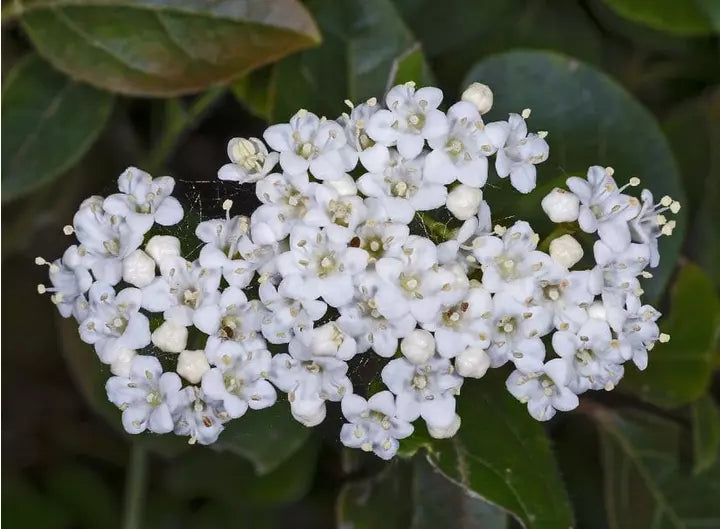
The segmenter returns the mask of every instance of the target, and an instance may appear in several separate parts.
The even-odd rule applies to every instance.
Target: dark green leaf
[[[670,312],[660,323],[660,329],[671,336],[669,343],[657,343],[649,354],[648,368],[642,372],[632,369],[626,373],[624,384],[638,391],[641,397],[659,406],[674,407],[694,401],[706,392],[711,378],[713,367],[713,347],[720,317],[720,300],[710,281],[700,268],[691,263],[681,269],[674,287]]]
[[[694,457],[694,473],[701,473],[714,465],[718,459],[720,451],[720,411],[710,395],[705,395],[691,404],[691,411]]]
[[[205,0],[112,0],[90,3],[80,3],[70,0],[27,0],[22,5],[21,22],[40,53],[60,69],[72,76],[109,90],[128,94],[164,96],[202,91],[214,85],[227,82],[249,71],[319,42],[320,38],[312,19],[298,0],[228,0],[220,2],[209,2]]]
[[[457,435],[449,440],[434,440],[429,451],[429,461],[449,478],[469,492],[510,512],[528,529],[565,529],[572,526],[572,516],[567,496],[557,470],[556,463],[542,425],[530,417],[524,407],[506,391],[504,370],[492,370],[481,380],[468,380],[462,389],[458,402],[458,412],[464,421]]]
[[[54,70],[38,56],[30,55],[17,64],[8,75],[2,91],[2,131],[3,201],[12,199],[50,181],[72,166],[90,147],[102,129],[110,113],[112,105],[112,96],[82,83],[77,83]]]
[[[310,435],[311,430],[293,419],[286,404],[281,402],[272,407],[262,410],[251,410],[244,416],[229,423],[216,444],[218,449],[241,455],[252,462],[258,474],[265,474],[272,471],[297,452],[307,440]]]
[[[599,424],[602,443],[602,456],[606,484],[605,497],[610,529],[636,529],[640,528],[675,529],[712,529],[720,526],[720,465],[716,464],[701,476],[695,477],[679,455],[683,448],[683,430],[679,425],[652,415],[628,412],[620,414],[599,408],[594,414]]]
[[[422,51],[421,44],[417,43],[393,61],[388,82],[386,88],[387,91],[393,86],[410,82],[414,82],[420,86],[434,85],[435,81]]]
[[[2,516],[6,529],[63,529],[70,525],[72,519],[63,506],[54,499],[40,493],[22,477],[4,473],[2,483],[2,495],[3,509]]]
[[[600,72],[574,59],[547,52],[510,52],[488,58],[473,67],[465,80],[465,85],[476,80],[488,84],[495,93],[495,104],[489,119],[505,119],[508,112],[518,112],[527,107],[533,110],[528,126],[533,130],[549,130],[550,158],[538,167],[538,186],[562,175],[584,174],[590,165],[613,166],[616,170],[616,178],[621,184],[636,175],[658,197],[667,194],[683,202],[684,196],[676,165],[667,142],[653,117],[617,84]],[[662,292],[673,270],[685,229],[685,213],[682,209],[677,216],[677,228],[672,237],[664,238],[660,244],[662,258],[660,267],[653,271],[655,277],[644,285],[647,300],[656,299]],[[514,213],[532,223],[536,230],[546,222],[539,206],[540,195],[534,193],[522,198],[515,194]],[[490,188],[498,180],[490,179]],[[533,217],[525,213],[535,212]]]
[[[691,0],[604,0],[606,4],[618,14],[632,21],[646,25],[654,29],[682,36],[698,36],[707,35],[713,33],[713,27],[706,10],[701,1]]]

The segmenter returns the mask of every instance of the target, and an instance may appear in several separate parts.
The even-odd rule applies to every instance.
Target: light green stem
[[[160,140],[149,154],[144,164],[144,168],[152,174],[162,170],[165,163],[176,147],[179,139],[193,127],[197,125],[203,116],[225,91],[225,87],[217,87],[209,90],[197,98],[186,110],[178,99],[170,99],[166,101],[165,122]]]
[[[122,529],[140,529],[142,525],[143,509],[145,501],[146,478],[147,472],[147,453],[145,448],[138,442],[134,442],[131,447],[130,461],[126,479],[123,520]]]

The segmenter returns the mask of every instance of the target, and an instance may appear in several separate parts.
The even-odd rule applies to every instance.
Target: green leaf
[[[708,35],[713,33],[713,26],[702,1],[690,0],[679,1],[675,0],[604,0],[607,5],[619,15],[635,22],[643,24],[656,30],[663,31],[677,35],[687,37]]]
[[[694,472],[698,474],[712,467],[717,462],[720,449],[720,411],[710,395],[703,395],[701,398],[691,404],[691,414],[694,456]]]
[[[720,487],[720,465],[716,464],[700,477],[693,476],[679,455],[683,448],[684,431],[678,424],[650,415],[638,412],[615,413],[604,409],[597,409],[594,413],[600,428],[605,482],[605,499],[610,529],[633,529],[650,527],[661,529],[710,529],[720,526],[720,504],[717,500]]]
[[[35,55],[30,55],[15,65],[8,75],[2,90],[2,131],[3,201],[10,200],[28,192],[60,175],[78,161],[93,143],[105,124],[110,113],[113,99],[111,95],[65,77]]]
[[[455,438],[445,440],[433,440],[429,452],[429,461],[449,478],[469,492],[508,511],[528,529],[565,529],[572,526],[572,516],[566,492],[560,479],[554,458],[542,425],[530,417],[525,408],[506,391],[505,384],[506,373],[502,370],[491,370],[480,380],[467,380],[458,399],[458,414],[465,420]]]
[[[251,461],[257,473],[262,475],[272,471],[297,452],[309,438],[311,430],[294,420],[287,407],[284,403],[277,403],[275,406],[261,410],[251,410],[239,419],[230,422],[215,445],[219,449],[240,455]]]
[[[228,0],[220,2],[209,2],[205,0],[111,0],[83,3],[70,0],[27,0],[22,4],[21,23],[39,52],[59,69],[74,77],[111,91],[135,95],[168,96],[202,91],[214,85],[228,82],[258,67],[318,43],[320,38],[313,20],[298,0]]]
[[[633,388],[642,398],[659,406],[674,407],[694,401],[707,392],[713,369],[714,344],[720,317],[720,300],[711,282],[698,266],[689,263],[681,269],[674,287],[669,315],[660,321],[660,329],[671,337],[668,343],[657,343],[650,353],[648,367],[643,373],[631,368],[626,374],[623,386]]]
[[[2,516],[6,529],[63,529],[71,525],[72,519],[63,506],[53,498],[40,493],[24,477],[8,473],[3,475],[2,486],[2,501],[4,506]]]
[[[301,108],[305,108],[319,115],[334,117],[346,110],[343,102],[347,99],[356,102],[373,97],[382,98],[395,59],[411,48],[415,41],[396,11],[390,0],[348,0],[340,3],[335,0],[309,0],[306,5],[318,22],[324,37],[323,44],[319,47],[287,58],[274,66],[268,91],[272,98],[268,115],[268,121],[284,121]]]
[[[420,44],[416,43],[393,61],[386,88],[386,92],[395,85],[403,84],[409,82],[414,82],[419,86],[435,85],[435,83],[432,73],[422,51]]]
[[[430,465],[424,457],[417,457],[409,462],[398,460],[386,465],[380,473],[370,478],[345,484],[340,493],[337,504],[338,526],[359,529],[434,529],[444,527],[456,529],[506,529],[508,520],[503,511],[472,494],[447,479]]]
[[[684,195],[675,161],[665,138],[653,117],[622,88],[604,74],[574,59],[553,53],[518,51],[493,56],[477,64],[470,71],[463,86],[478,80],[493,88],[495,103],[488,119],[507,119],[507,113],[529,108],[533,110],[528,126],[533,130],[549,131],[550,159],[538,166],[538,188],[558,176],[573,174],[584,174],[590,165],[613,166],[616,170],[616,179],[622,184],[635,175],[658,197],[667,194],[683,202]],[[660,243],[661,265],[653,271],[655,278],[645,283],[646,299],[654,300],[661,294],[674,268],[685,230],[685,210],[676,215],[677,228],[672,237],[664,238]],[[531,222],[536,230],[546,227],[548,222],[538,205],[541,198],[537,192],[524,196],[514,193],[512,213]],[[490,178],[490,186],[486,188],[490,194],[498,179]]]

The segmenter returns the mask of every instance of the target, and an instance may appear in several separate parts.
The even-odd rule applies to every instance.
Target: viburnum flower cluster
[[[540,204],[557,228],[543,243],[527,222],[519,220],[507,226],[495,224],[482,192],[491,166],[521,194],[536,188],[536,165],[547,160],[549,151],[544,132],[527,132],[529,109],[500,121],[484,123],[482,115],[492,107],[492,91],[476,82],[444,113],[440,89],[407,83],[390,89],[383,105],[372,98],[332,121],[302,109],[286,123],[269,126],[262,138],[234,138],[228,144],[229,163],[218,170],[219,179],[253,185],[261,205],[249,216],[231,215],[232,200],[224,201],[225,217],[199,222],[193,242],[157,232],[157,227],[174,225],[183,219],[183,207],[171,195],[175,181],[130,168],[118,178],[119,193],[85,200],[65,232],[78,238],[59,260],[48,263],[51,287],[42,286],[64,317],[76,318],[82,340],[92,345],[113,374],[106,386],[109,400],[119,407],[127,432],[177,433],[203,445],[215,442],[228,421],[276,404],[278,393],[285,395],[293,418],[310,428],[324,421],[328,402],[338,402],[346,421],[340,432],[341,443],[390,459],[421,418],[433,438],[453,437],[461,424],[455,404],[466,378],[482,378],[488,369],[510,365],[507,389],[541,422],[578,406],[578,395],[588,390],[611,390],[620,382],[627,360],[644,370],[654,343],[670,339],[657,328],[658,311],[643,302],[640,280],[659,262],[658,237],[671,234],[675,224],[665,216],[681,206],[667,196],[656,203],[647,189],[637,198],[626,193],[639,179],[618,186],[611,168],[591,166],[585,177],[569,177],[566,189],[553,189]],[[374,394],[353,385],[348,364],[363,355],[377,355],[381,366]],[[432,236],[446,210],[456,219]],[[196,260],[185,258],[198,241],[203,245]]]

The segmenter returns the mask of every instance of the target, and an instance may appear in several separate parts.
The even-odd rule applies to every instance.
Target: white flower
[[[490,366],[490,358],[486,351],[481,347],[473,346],[465,349],[456,356],[454,362],[455,368],[458,374],[463,377],[478,378],[482,378],[485,374]]]
[[[337,238],[351,238],[359,223],[366,219],[367,210],[362,198],[355,195],[340,195],[335,189],[328,185],[317,185],[315,189],[315,206],[309,209],[303,219],[306,224],[316,227],[322,227],[338,232]]]
[[[143,233],[135,229],[119,216],[106,213],[103,209],[103,198],[98,196],[93,196],[83,202],[73,218],[74,231],[79,242],[78,253],[81,258],[81,264],[91,270],[96,280],[115,285],[121,280],[123,259],[139,247],[143,241]]]
[[[84,342],[94,345],[99,357],[104,363],[109,364],[116,360],[121,350],[126,349],[141,349],[150,343],[149,321],[146,316],[139,312],[142,294],[137,288],[127,288],[121,291],[117,295],[112,287],[106,283],[96,282],[91,287],[89,291],[89,302],[87,318],[82,322],[79,328],[80,336]]]
[[[580,261],[584,254],[582,247],[575,238],[568,234],[565,234],[550,241],[549,251],[551,258],[566,268],[570,268]]]
[[[400,155],[407,159],[413,159],[421,153],[425,139],[437,137],[446,133],[448,126],[445,115],[437,109],[442,100],[443,94],[438,88],[430,87],[422,88],[416,91],[414,82],[392,87],[386,96],[387,109],[380,109],[371,117],[366,130],[369,137],[378,143],[387,146],[396,145]]]
[[[552,221],[556,223],[569,222],[573,222],[578,219],[580,202],[579,198],[571,192],[556,187],[542,199],[541,204],[544,211]]]
[[[169,257],[179,257],[181,254],[181,245],[179,239],[173,236],[155,235],[149,239],[145,246],[145,252],[153,258],[158,265],[162,265],[163,261]]]
[[[319,118],[314,114],[305,110],[299,110],[290,120],[290,124],[279,124],[270,126],[264,133],[263,137],[270,147],[280,153],[280,164],[287,173],[294,175],[309,171],[319,180],[332,180],[340,178],[345,172],[353,169],[357,159],[348,156],[342,148],[346,143],[346,136],[341,126],[334,121],[323,118]]]
[[[140,288],[147,286],[155,279],[155,271],[156,263],[149,255],[142,250],[138,249],[128,255],[123,261],[123,280],[128,283]]]
[[[419,365],[426,364],[435,353],[435,341],[434,337],[429,331],[422,329],[415,329],[402,339],[400,345],[400,349],[402,354],[410,363]]]
[[[366,169],[375,166],[382,160],[387,159],[388,153],[387,146],[377,143],[369,137],[366,130],[371,118],[380,108],[375,99],[372,99],[365,103],[353,106],[350,114],[344,114],[338,121],[344,128],[346,135],[347,143],[343,148],[346,159],[358,158]]]
[[[662,235],[671,235],[675,227],[675,220],[667,221],[663,213],[669,210],[673,213],[677,213],[680,208],[680,203],[673,200],[668,196],[664,196],[659,203],[655,205],[652,193],[647,189],[642,191],[641,196],[642,204],[636,217],[630,219],[629,225],[633,241],[648,245],[650,253],[650,267],[656,267],[659,263],[658,238]]]
[[[571,368],[568,383],[570,388],[577,393],[581,393],[589,389],[613,389],[623,375],[622,361],[630,357],[629,345],[613,338],[607,322],[590,318],[580,328],[575,334],[569,331],[559,331],[553,334],[552,341],[553,348],[558,355],[570,361]]]
[[[631,236],[628,221],[637,216],[640,209],[638,199],[620,193],[628,185],[618,188],[612,176],[612,170],[603,168],[599,166],[593,166],[588,169],[587,180],[577,177],[569,177],[566,182],[571,191],[579,198],[581,204],[579,211],[578,221],[582,230],[588,233],[593,233],[597,231],[601,239],[615,251],[624,251],[631,241]]]
[[[439,427],[432,425],[427,425],[429,435],[436,439],[445,439],[452,438],[458,431],[461,425],[461,420],[460,416],[456,413],[452,421],[449,425],[445,426]]]
[[[343,415],[349,422],[342,426],[340,434],[340,441],[346,446],[353,448],[360,448],[367,453],[371,451],[383,459],[387,460],[392,458],[396,453],[399,445],[398,439],[402,439],[411,435],[414,429],[410,423],[397,417],[394,395],[388,391],[382,391],[372,396],[367,400],[358,395],[351,394],[344,397],[341,403]]]
[[[337,320],[337,324],[344,331],[357,339],[358,352],[364,352],[372,348],[377,355],[388,358],[394,355],[397,350],[399,340],[414,328],[416,322],[410,314],[391,319],[384,317],[377,309],[377,302],[376,297],[383,284],[377,274],[371,272],[360,274],[356,280],[356,296],[352,303],[339,308],[340,316]]]
[[[392,221],[408,224],[412,219],[416,211],[423,211],[435,209],[444,205],[448,190],[443,185],[426,181],[423,176],[423,161],[422,157],[410,160],[404,159],[396,151],[392,151],[386,164],[375,168],[358,179],[357,184],[360,191],[367,196],[377,198]]]
[[[498,293],[493,296],[493,312],[491,320],[494,330],[488,353],[492,361],[492,367],[498,367],[511,360],[518,369],[528,372],[535,371],[542,365],[545,355],[545,348],[540,338],[544,334],[549,330],[552,313],[542,306],[529,306],[519,302],[511,295],[504,293]]]
[[[202,390],[194,386],[188,386],[183,389],[189,403],[180,408],[174,431],[177,435],[190,436],[189,444],[195,444],[208,445],[214,443],[224,428],[224,424],[231,418],[224,409],[220,401],[213,400],[203,394]]]
[[[574,271],[570,272],[562,266],[556,265],[545,269],[545,273],[538,279],[532,298],[533,302],[545,307],[553,314],[553,322],[556,328],[562,330],[575,330],[588,318],[586,309],[592,303],[594,296],[590,289],[591,275],[589,271]]]
[[[457,180],[466,185],[477,188],[484,186],[487,179],[488,161],[486,157],[496,152],[492,139],[492,128],[487,130],[477,109],[474,105],[468,102],[463,101],[452,105],[448,111],[447,118],[449,129],[445,134],[429,139],[428,143],[432,150],[425,158],[425,178],[433,183],[449,184]]]
[[[626,317],[622,329],[618,334],[618,340],[628,346],[628,354],[635,364],[640,370],[646,369],[648,362],[648,352],[660,338],[660,332],[656,322],[661,315],[656,309],[649,305],[641,305],[639,298],[633,296],[628,298]]]
[[[482,202],[482,190],[462,184],[454,188],[448,195],[446,201],[446,207],[457,219],[465,221],[477,215],[479,209]]]
[[[156,347],[165,352],[176,353],[180,353],[186,348],[188,337],[188,332],[187,327],[170,320],[162,323],[158,328],[154,330],[151,336],[152,342]]]
[[[373,263],[383,257],[398,257],[401,255],[402,245],[406,242],[409,235],[409,229],[407,225],[398,223],[394,223],[389,220],[370,218],[355,230],[355,236],[351,240],[350,245],[358,247],[366,251],[369,256],[369,263]],[[373,204],[372,199],[366,199],[366,203]]]
[[[304,288],[304,283],[301,277],[294,275],[283,279],[277,287],[269,281],[262,283],[259,288],[259,295],[261,303],[271,312],[263,318],[261,328],[263,336],[272,344],[287,343],[294,336],[303,341],[306,345],[310,344],[314,322],[320,319],[325,313],[328,305],[323,301],[309,297]]]
[[[337,322],[330,322],[313,329],[310,344],[310,349],[313,355],[318,356],[332,356],[345,361],[349,360],[356,355],[358,351],[357,344],[354,338],[340,328]]]
[[[272,173],[256,183],[256,195],[263,205],[256,209],[251,216],[251,228],[254,243],[262,245],[269,244],[285,239],[297,221],[303,218],[314,202],[314,189],[317,184],[310,182],[307,173],[301,173],[296,175]]]
[[[232,163],[223,165],[218,172],[218,179],[223,180],[234,181],[241,184],[257,182],[271,171],[278,162],[279,156],[276,152],[269,152],[264,143],[257,138],[232,138],[229,142],[227,148],[227,154]]]
[[[197,261],[191,263],[180,257],[168,257],[161,262],[160,269],[161,275],[153,280],[151,284],[142,289],[143,301],[143,308],[153,312],[163,312],[165,320],[171,320],[179,325],[188,326],[193,325],[193,317],[196,310],[206,305],[216,304],[219,297],[218,289],[220,281],[220,271],[205,268]]]
[[[536,184],[536,164],[544,162],[548,158],[549,148],[542,134],[528,133],[524,117],[517,114],[510,114],[508,122],[502,122],[503,133],[495,135],[498,149],[495,166],[498,175],[502,178],[509,176],[513,187],[522,193],[528,193],[534,189]]]
[[[332,239],[333,232],[306,226],[295,226],[290,235],[290,250],[277,257],[278,272],[284,277],[298,275],[304,280],[307,297],[312,298],[321,297],[329,306],[338,307],[349,303],[353,297],[353,276],[366,268],[369,254],[360,248],[348,247],[347,241]]]
[[[492,108],[493,102],[493,92],[487,85],[477,82],[473,82],[462,94],[461,99],[473,104],[476,107],[480,114],[485,114]]]
[[[393,319],[410,313],[417,322],[428,322],[434,320],[438,314],[443,303],[462,296],[462,292],[454,292],[452,287],[455,280],[454,274],[447,269],[438,266],[436,246],[428,239],[414,235],[409,237],[403,248],[402,258],[382,258],[375,263],[376,272],[385,283],[376,293],[377,310],[387,318]]]
[[[113,375],[121,377],[129,377],[132,363],[132,361],[138,353],[134,350],[128,349],[121,349],[118,353],[115,361],[110,366],[110,370]]]
[[[210,368],[206,355],[204,350],[184,350],[179,355],[177,362],[177,366],[176,370],[179,375],[192,384],[196,384],[200,382],[203,376]]]
[[[123,217],[133,230],[144,234],[151,228],[154,222],[164,226],[176,225],[183,217],[183,209],[178,200],[171,195],[175,185],[174,178],[167,176],[159,177],[154,179],[147,173],[134,167],[129,167],[118,179],[118,187],[121,192],[107,197],[103,203],[104,209],[112,215]]]
[[[77,246],[71,245],[64,253],[62,259],[58,259],[51,263],[40,257],[36,258],[35,262],[39,265],[49,265],[49,277],[52,287],[47,287],[43,285],[38,285],[38,292],[42,293],[51,292],[51,300],[57,307],[61,315],[65,318],[73,316],[81,323],[87,316],[88,304],[84,295],[90,288],[93,283],[93,279],[88,269],[81,265],[81,260]]]
[[[397,417],[412,422],[419,417],[423,418],[429,427],[435,427],[440,428],[448,426],[453,422],[455,414],[455,395],[459,394],[463,379],[455,373],[449,360],[436,356],[423,365],[415,365],[402,358],[392,360],[383,368],[381,376],[388,389],[396,395]]]
[[[537,421],[546,421],[552,418],[557,410],[568,411],[577,407],[579,403],[577,395],[567,387],[570,375],[568,365],[564,359],[556,358],[544,364],[541,369],[528,373],[517,370],[510,375],[506,382],[507,390],[522,403],[527,403],[528,411]]]
[[[182,383],[176,373],[163,373],[160,363],[155,357],[138,355],[132,359],[128,377],[112,377],[107,381],[106,388],[109,400],[122,410],[122,423],[127,433],[136,434],[148,430],[154,433],[168,433],[172,431],[180,408],[187,403],[186,395],[181,389]]]
[[[221,343],[228,340],[238,342],[255,339],[265,317],[267,313],[258,300],[248,301],[244,292],[239,288],[230,286],[224,290],[217,301],[206,304],[195,311],[193,318],[193,324],[202,332],[209,335],[206,347],[206,351],[210,356]]]
[[[249,409],[262,409],[272,406],[276,400],[276,393],[274,387],[265,379],[269,376],[271,365],[271,354],[264,349],[250,351],[236,358],[230,366],[215,367],[209,370],[202,376],[202,387],[204,394],[212,399],[222,401],[224,409],[231,418],[241,417]]]
[[[480,286],[476,286],[469,289],[466,295],[459,302],[442,307],[439,317],[432,321],[422,325],[427,329],[434,332],[438,354],[447,358],[452,358],[471,345],[487,348],[492,338],[491,318],[493,311],[493,306],[490,294]]]

